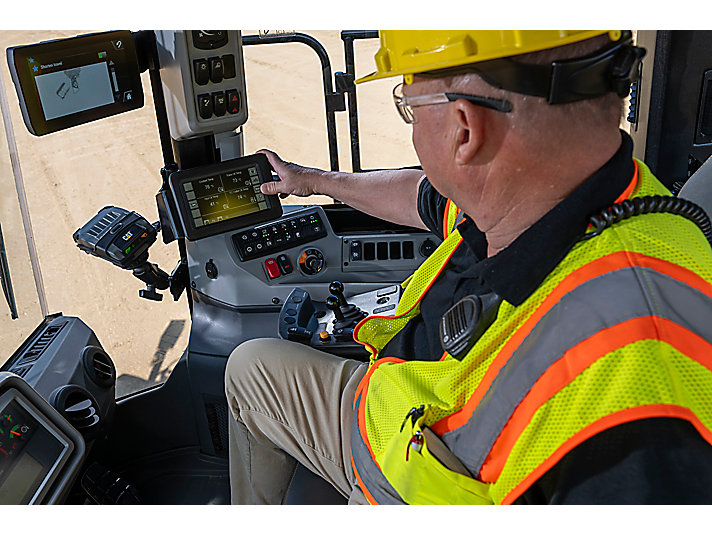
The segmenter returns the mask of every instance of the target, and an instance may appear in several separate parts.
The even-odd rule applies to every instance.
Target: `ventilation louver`
[[[82,353],[84,366],[86,373],[93,382],[101,387],[108,388],[115,384],[116,374],[116,370],[113,361],[107,353],[99,347],[91,345],[85,348]]]
[[[94,436],[100,428],[101,424],[101,420],[99,408],[96,401],[89,392],[78,386],[71,385],[60,388],[53,393],[51,400],[53,405],[68,422],[87,439]]]
[[[18,361],[18,365],[23,365],[38,359],[46,349],[53,341],[64,326],[65,326],[66,322],[61,324],[48,327],[25,353],[20,358]]]
[[[54,340],[67,322],[64,322],[60,324],[47,327],[43,333],[39,337],[16,361],[9,370],[10,371],[22,377],[26,376],[33,364],[44,352]]]

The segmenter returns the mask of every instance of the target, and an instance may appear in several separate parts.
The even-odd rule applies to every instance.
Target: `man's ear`
[[[454,157],[455,163],[462,165],[470,163],[477,155],[484,143],[486,114],[485,110],[463,99],[454,102],[453,110],[455,114]]]

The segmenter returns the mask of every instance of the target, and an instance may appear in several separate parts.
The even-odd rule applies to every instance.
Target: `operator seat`
[[[697,204],[706,212],[708,216],[712,216],[712,157],[708,157],[702,165],[686,182],[679,192],[678,196],[691,201]]]

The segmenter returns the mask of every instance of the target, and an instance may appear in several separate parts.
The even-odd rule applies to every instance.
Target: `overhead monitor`
[[[131,31],[113,31],[8,48],[7,53],[8,63],[16,89],[26,126],[32,134],[40,136],[142,107],[144,100],[137,58]]]

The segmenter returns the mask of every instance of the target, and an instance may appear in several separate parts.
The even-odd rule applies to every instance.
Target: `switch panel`
[[[432,235],[424,233],[393,236],[387,235],[367,235],[342,239],[342,245],[343,271],[374,272],[386,269],[401,268],[406,271],[413,270],[434,251],[438,244]]]
[[[327,236],[327,232],[319,214],[315,212],[301,215],[248,229],[235,234],[232,238],[241,260],[246,261],[263,256],[272,254],[303,244],[308,243]]]
[[[172,139],[181,140],[202,135],[233,131],[247,121],[247,102],[241,36],[240,31],[228,30],[156,30],[162,79]]]

